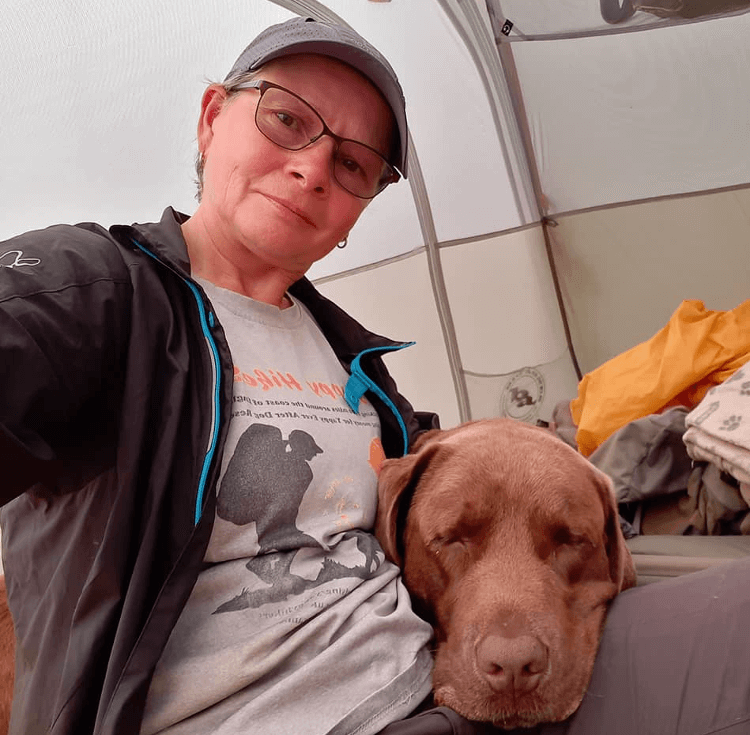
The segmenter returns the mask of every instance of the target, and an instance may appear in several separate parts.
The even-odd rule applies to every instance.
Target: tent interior
[[[747,77],[750,66],[750,3],[739,0],[431,0],[225,0],[217,2],[136,0],[126,3],[97,0],[5,0],[0,90],[5,101],[0,152],[1,239],[54,223],[92,221],[104,224],[156,221],[167,204],[189,214],[195,207],[195,134],[201,93],[208,82],[221,80],[241,50],[264,26],[298,15],[345,21],[379,48],[397,71],[406,95],[410,130],[409,177],[376,198],[350,234],[348,246],[316,264],[309,275],[323,292],[375,332],[417,344],[386,358],[400,389],[417,408],[438,411],[444,429],[470,419],[504,416],[533,423],[551,421],[555,407],[576,397],[581,378],[659,332],[684,300],[699,300],[708,311],[729,312],[746,300],[750,273],[750,96]],[[710,537],[671,535],[669,548],[642,536],[632,539],[645,580],[713,563],[706,557],[750,553],[743,536]],[[0,252],[0,266],[13,267],[15,255]]]

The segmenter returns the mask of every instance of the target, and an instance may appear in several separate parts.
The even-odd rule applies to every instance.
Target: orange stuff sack
[[[750,360],[750,299],[729,311],[708,311],[701,300],[687,300],[682,302],[665,326],[650,339],[615,357],[583,377],[578,386],[578,396],[570,404],[572,417],[577,426],[576,441],[581,453],[588,456],[613,433],[629,422],[677,405],[693,408],[700,402],[710,388],[723,382]]]

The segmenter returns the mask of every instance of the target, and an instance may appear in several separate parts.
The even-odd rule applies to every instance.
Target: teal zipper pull
[[[376,347],[365,350],[358,354],[351,363],[351,373],[345,386],[344,396],[347,403],[355,414],[359,414],[361,399],[368,390],[378,397],[389,409],[395,416],[402,432],[403,440],[403,454],[408,453],[408,433],[402,416],[387,394],[366,374],[361,366],[361,357],[374,352],[394,352],[412,346],[416,342],[407,342],[399,345]]]

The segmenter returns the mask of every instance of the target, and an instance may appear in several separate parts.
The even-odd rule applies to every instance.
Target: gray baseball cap
[[[361,36],[348,27],[308,18],[297,17],[288,21],[271,26],[259,34],[241,54],[228,74],[227,79],[240,73],[253,70],[273,59],[300,53],[320,54],[339,60],[353,67],[371,81],[381,93],[391,108],[397,124],[400,144],[396,161],[391,162],[406,179],[407,172],[407,159],[408,137],[404,94],[394,70],[382,54]]]

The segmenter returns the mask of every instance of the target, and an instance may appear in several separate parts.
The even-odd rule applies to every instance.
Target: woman
[[[303,275],[345,238],[371,199],[406,171],[406,124],[402,91],[387,61],[358,35],[338,26],[297,19],[269,28],[245,50],[223,84],[210,84],[203,97],[198,128],[200,204],[191,218],[167,209],[160,223],[105,230],[97,225],[57,226],[3,243],[35,267],[2,269],[0,323],[3,345],[2,453],[11,476],[3,488],[3,538],[8,590],[18,635],[13,731],[66,733],[237,732],[375,732],[412,711],[430,693],[430,628],[413,613],[395,567],[384,560],[372,535],[379,461],[402,454],[419,431],[433,425],[433,415],[418,415],[396,391],[379,355],[404,346],[371,334],[321,296]]]

